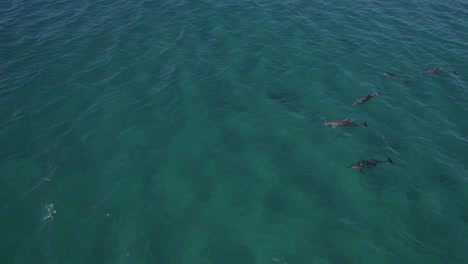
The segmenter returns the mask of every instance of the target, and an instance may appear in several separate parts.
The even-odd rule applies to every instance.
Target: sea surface
[[[75,263],[241,264],[401,264],[468,263],[468,2],[464,0],[435,1],[303,0],[55,0],[5,0],[0,2],[0,263],[68,264]],[[352,163],[367,159],[388,160],[394,161],[361,171],[348,168]],[[329,128],[323,122],[348,118],[367,126]],[[352,106],[355,99],[376,92],[380,94],[363,105]],[[420,72],[438,67],[459,73],[420,74]],[[396,77],[385,76],[383,72],[392,72]]]

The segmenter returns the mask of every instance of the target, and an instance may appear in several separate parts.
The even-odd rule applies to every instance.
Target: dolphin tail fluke
[[[387,159],[387,163],[388,162],[392,164],[394,164],[392,159],[390,157]]]
[[[366,120],[362,125],[366,127],[368,127]]]

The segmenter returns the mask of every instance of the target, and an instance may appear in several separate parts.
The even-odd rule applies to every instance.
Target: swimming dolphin
[[[453,73],[452,74],[458,75],[456,71],[454,71],[443,69],[438,67],[430,70],[425,70],[419,73],[422,74],[435,74],[443,72]]]
[[[387,158],[387,160],[385,161],[375,160],[377,159],[362,160],[355,163],[348,167],[349,168],[355,169],[359,169],[360,171],[365,168],[372,168],[376,166],[378,164],[387,162],[391,164],[394,164],[391,158]]]
[[[396,79],[405,82],[403,83],[407,83],[409,82],[405,79],[400,77],[393,73],[388,72],[384,72],[383,74],[388,77]]]
[[[360,126],[360,125],[368,127],[366,126],[368,126],[366,122],[362,123],[364,124],[359,124],[351,121],[349,120],[351,119],[347,118],[343,120],[338,120],[326,121],[325,120],[324,125],[331,126],[334,128],[335,128],[338,126]]]
[[[366,102],[372,98],[379,95],[378,93],[373,93],[368,95],[367,95],[363,97],[357,99],[353,104],[354,105],[364,104]]]

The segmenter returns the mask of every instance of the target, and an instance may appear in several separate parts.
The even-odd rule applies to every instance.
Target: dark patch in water
[[[384,189],[388,188],[397,184],[398,178],[399,177],[395,177],[392,175],[387,175],[383,174],[378,170],[383,170],[386,168],[382,168],[376,167],[375,168],[366,170],[363,170],[364,175],[366,175],[366,179],[368,183],[374,187],[379,192]],[[388,164],[382,164],[379,166],[383,166]]]
[[[286,108],[291,111],[295,112],[299,112],[302,107],[301,96],[295,92],[291,91],[284,90],[280,90],[278,91],[269,91],[268,90],[267,95],[270,99],[278,102]]]
[[[248,106],[246,102],[241,99],[233,92],[235,89],[233,83],[219,81],[215,81],[212,85],[207,87],[203,92],[204,96],[206,99],[206,103],[209,109],[209,113],[217,117],[223,118],[233,112],[244,112],[248,110]]]
[[[298,96],[298,95],[293,93],[289,91],[269,91],[267,94],[270,99],[275,100],[288,100],[299,97]]]
[[[263,202],[264,207],[269,211],[275,213],[281,213],[287,210],[288,208],[287,197],[286,197],[282,194],[281,189],[273,189],[268,193]]]
[[[468,224],[468,207],[464,206],[460,209],[459,218],[459,219],[467,224]]]
[[[206,204],[207,203],[211,200],[212,194],[212,187],[210,186],[208,190],[206,186],[204,189],[199,189],[195,197],[195,199],[198,203],[202,204]]]
[[[343,47],[346,47],[349,53],[350,52],[356,52],[361,49],[362,49],[362,47],[358,42],[354,40],[349,36],[343,36],[339,38],[340,42],[343,43]]]
[[[350,256],[346,255],[343,253],[337,253],[335,254],[331,254],[330,257],[333,261],[332,263],[348,264],[354,264],[356,263]],[[341,252],[340,251],[336,249],[335,251],[337,252]]]
[[[207,257],[211,258],[211,263],[236,264],[242,263],[243,264],[254,264],[256,261],[251,249],[247,246],[236,242],[223,240],[219,240],[210,244],[203,250],[202,254]]]
[[[436,180],[443,186],[448,187],[452,187],[456,186],[458,182],[453,178],[454,177],[449,175],[443,174],[438,174]]]
[[[224,128],[222,128],[221,141],[229,151],[232,151],[233,153],[240,154],[244,151],[245,140],[238,130],[234,129]]]
[[[172,224],[168,224],[168,218],[163,219],[163,216],[158,216],[154,215],[154,217],[143,219],[143,227],[142,227],[145,232],[144,239],[145,239],[144,244],[148,247],[147,252],[144,263],[175,263],[174,259],[175,257],[168,250],[168,244],[170,240],[174,238],[173,230],[177,230]]]
[[[106,216],[102,217],[101,222],[97,226],[96,230],[95,237],[87,263],[103,263],[112,262],[115,260],[114,257],[115,256],[112,251],[113,239],[112,232],[112,228],[113,220],[119,216],[112,214],[110,216]]]
[[[421,195],[421,191],[413,186],[410,186],[406,192],[406,195],[407,199],[413,201],[417,201],[419,200]]]

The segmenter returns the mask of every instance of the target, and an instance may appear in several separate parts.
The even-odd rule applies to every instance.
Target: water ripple
[[[175,255],[189,264],[222,260],[226,263],[248,263],[272,261],[324,263],[361,262],[364,255],[373,263],[395,262],[397,257],[428,263],[466,261],[466,211],[468,128],[464,121],[468,108],[468,91],[463,69],[467,56],[468,8],[463,1],[441,2],[429,0],[416,2],[334,1],[168,1],[17,1],[0,3],[0,127],[2,196],[7,202],[2,226],[14,227],[15,234],[6,233],[6,238],[19,243],[8,243],[6,262],[54,261],[61,258],[72,262],[129,260],[129,256],[115,256],[115,247],[142,256],[139,262],[169,262],[161,257]],[[380,165],[361,174],[345,167],[355,161],[370,158],[382,159],[391,156],[395,166]],[[347,118],[368,121],[369,128],[324,128],[323,120]],[[98,239],[93,231],[97,221],[91,211],[105,208],[115,212]],[[419,71],[437,67],[457,70],[459,74],[420,75]],[[356,98],[377,91],[382,95],[358,107],[350,105]],[[214,239],[236,247],[231,251],[212,246]],[[385,71],[393,72],[410,82],[406,83],[382,75]],[[84,241],[79,254],[75,254],[76,244],[68,241]],[[78,226],[86,226],[91,232],[76,232]],[[43,218],[51,219],[55,218],[44,229]],[[199,235],[205,238],[201,243],[192,243]],[[139,242],[128,242],[128,233]]]

